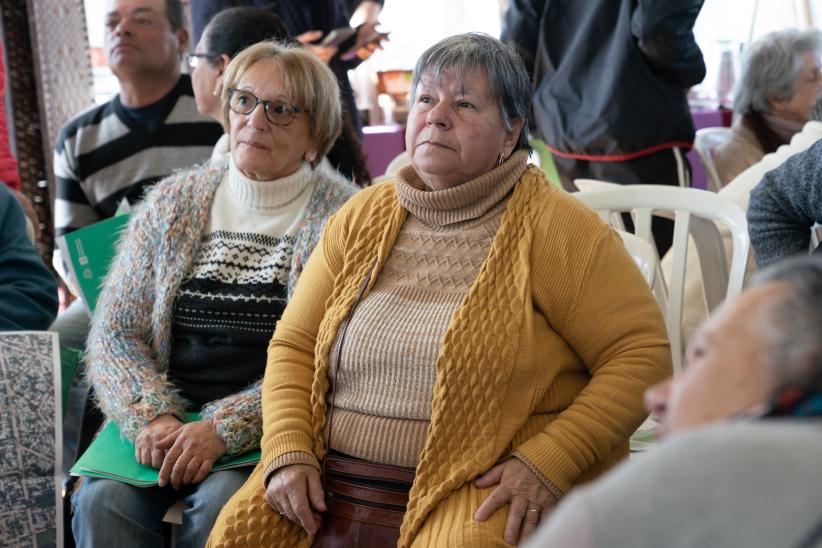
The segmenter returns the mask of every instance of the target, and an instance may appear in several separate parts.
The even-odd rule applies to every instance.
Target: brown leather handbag
[[[326,493],[328,510],[321,516],[321,524],[312,544],[314,548],[363,548],[396,546],[399,536],[399,530],[407,506],[408,496],[415,474],[413,469],[383,465],[337,455],[329,455],[324,462],[324,486]]]
[[[414,469],[374,463],[342,455],[331,451],[331,429],[337,373],[341,364],[342,348],[350,319],[366,288],[376,264],[376,259],[360,288],[357,297],[342,326],[341,339],[337,348],[336,363],[331,383],[330,406],[326,442],[327,453],[322,464],[323,485],[326,492],[326,512],[322,515],[320,528],[313,540],[312,548],[363,548],[396,546],[399,536],[399,530],[408,504],[408,495],[415,476]]]

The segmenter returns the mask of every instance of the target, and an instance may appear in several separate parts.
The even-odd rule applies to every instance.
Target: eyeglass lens
[[[282,126],[289,125],[299,111],[298,109],[281,102],[261,100],[252,93],[247,91],[234,89],[232,92],[229,101],[229,105],[231,109],[239,114],[250,115],[254,110],[258,104],[263,103],[267,119],[273,124]]]

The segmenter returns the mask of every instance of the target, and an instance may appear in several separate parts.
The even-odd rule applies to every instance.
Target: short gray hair
[[[752,280],[752,285],[761,285],[767,283],[783,283],[786,289],[785,296],[773,303],[765,315],[767,325],[763,326],[763,335],[767,338],[765,362],[771,367],[777,383],[776,389],[797,385],[818,390],[822,388],[822,285],[822,256],[815,254],[790,257],[772,265],[757,273]]]
[[[734,110],[741,115],[753,113],[771,113],[770,99],[788,100],[794,96],[796,81],[802,67],[802,54],[808,52],[818,55],[822,54],[822,31],[815,29],[786,29],[766,34],[749,46],[743,54],[741,73],[735,88]]]
[[[523,121],[523,127],[514,150],[531,150],[528,140],[531,99],[531,83],[524,63],[512,47],[485,33],[472,32],[445,38],[427,49],[419,58],[414,69],[411,91],[411,103],[414,104],[416,89],[424,72],[431,70],[436,80],[444,70],[454,68],[462,77],[483,73],[488,77],[491,98],[499,106],[502,119],[506,129],[510,131],[513,127],[513,121],[519,118]]]

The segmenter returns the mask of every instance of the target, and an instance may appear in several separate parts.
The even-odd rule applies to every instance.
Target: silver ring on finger
[[[530,512],[535,512],[540,513],[541,511],[540,507],[536,506],[530,506],[527,511]]]

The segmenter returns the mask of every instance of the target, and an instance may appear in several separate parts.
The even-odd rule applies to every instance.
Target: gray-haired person
[[[643,419],[642,391],[668,374],[671,357],[658,305],[618,237],[592,211],[548,181],[541,170],[526,165],[530,86],[526,69],[514,50],[489,35],[471,33],[446,38],[425,51],[416,65],[406,139],[410,163],[390,181],[362,190],[331,219],[271,340],[263,392],[263,455],[259,467],[223,510],[212,532],[210,546],[293,546],[313,539],[315,546],[357,546],[353,538],[371,538],[369,546],[503,546],[528,536],[561,496],[578,483],[598,475],[627,455],[627,438]],[[345,517],[371,505],[371,525]],[[373,493],[375,486],[396,486],[400,476],[406,493]],[[322,489],[337,490],[328,508]],[[368,479],[350,472],[366,463]],[[334,475],[320,476],[322,461]],[[395,511],[386,517],[385,503]]]
[[[646,402],[661,417],[664,442],[649,453],[629,462],[565,500],[528,546],[535,548],[627,548],[686,547],[805,548],[822,545],[822,481],[818,479],[819,457],[822,447],[822,341],[818,335],[822,319],[822,257],[806,256],[788,260],[758,273],[749,289],[723,307],[705,323],[688,352],[688,365],[680,375],[648,391]]]
[[[724,185],[745,169],[757,162],[766,154],[774,151],[781,145],[789,143],[792,136],[799,131],[810,118],[812,105],[822,90],[822,75],[820,71],[820,56],[822,52],[822,31],[815,29],[787,29],[766,34],[750,45],[744,53],[740,78],[735,87],[734,112],[737,117],[730,139],[714,152],[714,163]]]

